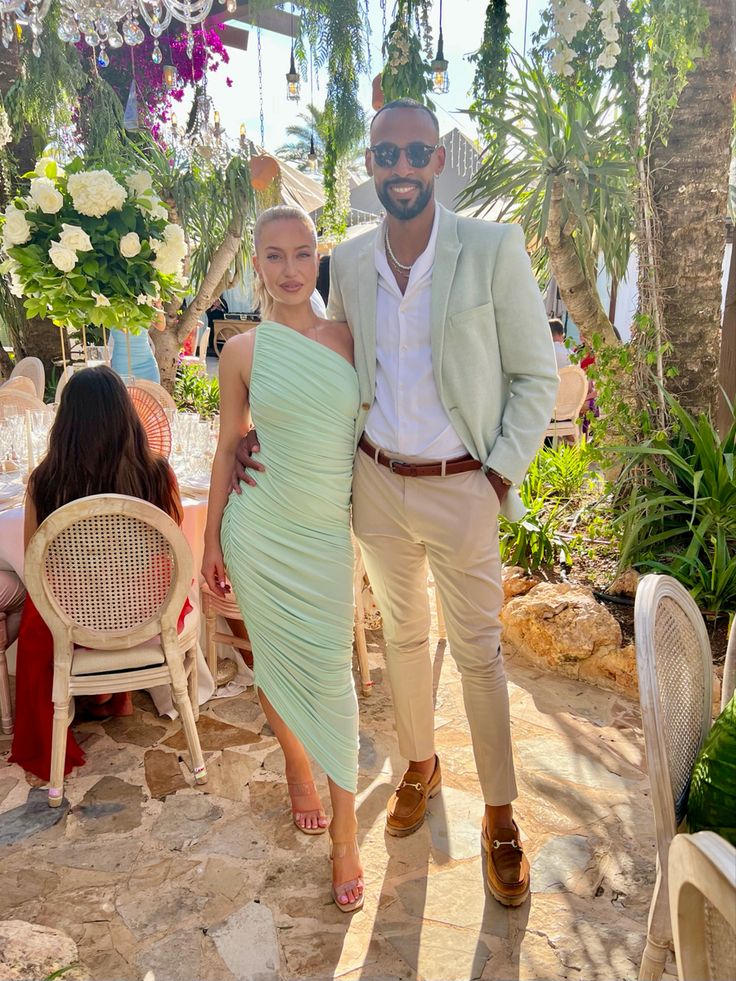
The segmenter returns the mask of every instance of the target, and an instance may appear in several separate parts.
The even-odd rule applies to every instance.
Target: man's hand
[[[256,481],[249,475],[248,470],[264,472],[266,468],[252,456],[260,451],[256,430],[252,429],[240,441],[236,450],[234,466],[231,478],[231,490],[238,494],[242,493],[240,484],[241,480],[250,486],[256,486]]]
[[[499,475],[490,470],[486,472],[486,476],[494,490],[499,501],[499,504],[502,504],[509,489],[509,485],[504,482]]]

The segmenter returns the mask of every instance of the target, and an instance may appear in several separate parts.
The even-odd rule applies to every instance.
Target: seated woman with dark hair
[[[76,372],[65,387],[50,435],[48,454],[29,477],[25,508],[24,543],[26,547],[36,529],[49,515],[69,502],[95,494],[116,493],[136,497],[156,505],[181,525],[183,515],[176,478],[167,461],[150,450],[146,434],[123,382],[112,369],[102,366]],[[49,780],[52,733],[53,638],[28,596],[25,603],[19,632],[16,677],[16,724],[10,760],[44,780]],[[132,714],[131,693],[122,693],[112,696],[100,696],[92,710],[103,716]],[[68,729],[65,773],[84,762],[84,754]],[[179,624],[192,606],[186,601]]]

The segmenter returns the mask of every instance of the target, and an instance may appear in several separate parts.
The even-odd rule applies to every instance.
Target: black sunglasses
[[[384,168],[389,168],[395,166],[399,160],[401,152],[404,151],[409,165],[414,168],[421,169],[428,165],[433,153],[441,144],[431,146],[418,141],[409,143],[405,148],[390,142],[384,142],[369,148],[378,166]]]

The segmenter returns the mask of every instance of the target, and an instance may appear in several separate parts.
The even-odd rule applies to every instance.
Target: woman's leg
[[[338,905],[346,905],[359,900],[363,893],[363,871],[356,839],[357,829],[357,819],[355,811],[355,795],[339,786],[329,778],[329,786],[333,810],[333,816],[330,828],[330,834],[333,843],[332,860],[333,867],[332,880]]]
[[[279,742],[285,757],[285,769],[295,823],[304,831],[327,828],[328,823],[314,783],[309,759],[302,744],[280,717],[260,688],[258,695],[265,715],[270,726]]]

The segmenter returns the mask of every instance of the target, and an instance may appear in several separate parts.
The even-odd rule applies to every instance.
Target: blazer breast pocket
[[[499,353],[494,310],[492,301],[450,315],[450,327],[445,336],[446,350],[451,349],[455,358],[466,364],[470,363],[487,370],[492,367],[499,367]]]

